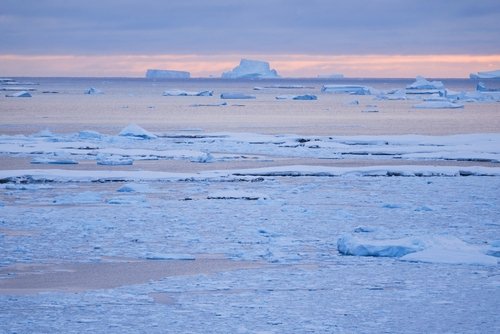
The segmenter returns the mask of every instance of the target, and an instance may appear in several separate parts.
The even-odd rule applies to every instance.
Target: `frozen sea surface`
[[[144,126],[115,123],[105,129],[74,124],[41,132],[13,134],[15,118],[5,117],[11,127],[0,135],[0,332],[13,333],[338,333],[499,333],[500,272],[498,262],[500,239],[500,144],[499,131],[459,131],[461,127],[436,135],[425,132],[359,131],[352,127],[348,133],[311,133],[298,125],[283,134],[272,131],[205,131],[193,126],[182,131]],[[236,265],[230,270],[201,270],[182,275],[166,275],[127,284],[72,289],[70,284],[40,291],[11,289],[19,281],[74,273],[75,266],[108,265],[130,261],[192,263],[215,257]],[[118,102],[122,96],[110,87],[102,87],[105,94],[85,97],[97,103],[112,96]],[[301,101],[274,101],[273,88],[258,97],[295,109]],[[411,246],[408,254],[382,252],[380,246]],[[354,240],[352,256],[338,250],[341,240]],[[158,91],[176,88],[193,90],[206,89],[204,81],[188,87],[158,86]],[[381,110],[382,118],[389,105],[398,113],[401,101],[389,101]],[[318,101],[305,101],[307,108],[318,112]],[[123,165],[100,165],[98,161],[131,162]],[[256,84],[235,82],[233,91]],[[493,112],[499,108],[494,103],[479,105]],[[434,114],[419,114],[427,122],[434,123]],[[471,109],[469,103],[459,114]],[[36,118],[31,125],[39,130]],[[363,246],[373,252],[363,254]],[[127,136],[117,135],[125,128]]]

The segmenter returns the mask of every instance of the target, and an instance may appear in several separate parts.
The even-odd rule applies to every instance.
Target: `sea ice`
[[[500,89],[488,88],[483,82],[479,82],[476,87],[476,90],[482,92],[496,92],[500,91]]]
[[[92,95],[96,95],[103,94],[103,91],[100,90],[96,88],[92,87],[84,91],[84,94]]]
[[[154,134],[146,130],[135,124],[130,124],[122,130],[119,134],[119,136],[138,137],[138,138],[149,139],[154,139],[158,137]]]
[[[338,251],[344,255],[363,256],[386,257],[395,257],[405,261],[439,263],[449,264],[496,265],[497,261],[495,257],[487,255],[488,249],[482,247],[469,244],[455,237],[449,236],[434,236],[414,238],[415,237],[409,237],[398,239],[369,239],[350,235],[339,238],[337,244]]]
[[[32,97],[32,95],[27,91],[20,91],[15,93],[9,94],[7,94],[6,97]]]
[[[150,187],[146,184],[142,183],[127,183],[117,189],[117,192],[121,192],[130,193],[136,192],[141,193],[150,191]]]
[[[105,156],[103,157],[99,157],[97,160],[97,165],[115,166],[132,165],[133,165],[134,160],[131,158],[124,157],[118,156],[120,157],[109,156]]]
[[[363,256],[386,257],[400,257],[423,249],[422,243],[418,240],[413,238],[393,239],[378,240],[374,239],[366,239],[356,236],[343,236],[337,240],[337,248],[340,253],[344,255]]]
[[[327,93],[345,93],[353,95],[371,95],[373,90],[371,87],[359,85],[323,85],[321,89],[322,92]]]
[[[229,92],[225,93],[222,93],[220,96],[221,99],[255,99],[256,97],[256,96],[238,92]]]
[[[419,104],[413,106],[413,108],[422,109],[451,109],[464,108],[464,104],[458,104],[460,103],[450,102],[446,100],[444,101],[426,101]]]
[[[495,70],[493,71],[488,71],[473,73],[470,74],[470,78],[473,79],[487,79],[500,78],[500,70]]]
[[[152,69],[148,69],[146,72],[145,77],[149,79],[186,79],[190,78],[190,72],[183,71],[169,70]]]
[[[212,193],[207,196],[207,199],[230,199],[235,200],[239,199],[246,200],[250,200],[269,199],[266,195],[254,193],[249,193],[241,191],[229,190],[225,190],[227,191],[221,191]]]
[[[255,60],[241,59],[240,64],[232,70],[227,72],[224,72],[221,77],[233,79],[238,78],[252,79],[269,78],[277,78],[279,77],[275,69],[270,69],[270,66],[268,62]]]
[[[415,82],[411,84],[406,87],[408,90],[432,90],[436,89],[437,90],[444,89],[444,84],[440,81],[429,81],[425,79],[425,78],[421,76],[417,76]]]
[[[309,94],[305,94],[303,95],[282,95],[276,96],[276,99],[279,100],[317,100],[317,96],[315,95]]]
[[[40,158],[36,158],[31,161],[31,164],[58,164],[65,165],[74,164],[78,164],[78,161],[71,159],[59,159],[47,158],[44,157]]]
[[[167,90],[163,92],[163,96],[211,96],[213,95],[213,91],[203,90],[205,91],[189,91],[179,90],[175,89],[177,90]]]

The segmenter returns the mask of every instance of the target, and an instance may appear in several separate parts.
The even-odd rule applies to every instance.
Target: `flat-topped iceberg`
[[[222,73],[221,77],[224,78],[234,79],[239,78],[251,79],[270,78],[278,78],[279,76],[276,70],[270,68],[269,62],[262,61],[245,59],[241,59],[240,64],[232,70],[227,72]]]
[[[416,81],[406,87],[409,90],[415,90],[413,89],[421,90],[437,90],[444,89],[444,84],[440,81],[429,81],[425,79],[425,78],[421,76],[416,76]]]
[[[322,92],[329,93],[344,93],[354,95],[371,95],[372,93],[372,88],[367,86],[357,85],[324,85],[321,89]]]
[[[489,79],[500,78],[500,70],[495,70],[493,71],[488,71],[473,73],[470,74],[470,78],[473,79]]]
[[[211,96],[213,95],[213,91],[203,90],[205,91],[187,91],[175,89],[173,90],[167,90],[163,92],[163,96]]]
[[[190,72],[173,70],[148,69],[145,74],[146,78],[151,79],[189,79],[190,77]]]

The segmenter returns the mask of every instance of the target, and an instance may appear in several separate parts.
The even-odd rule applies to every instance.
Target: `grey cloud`
[[[375,54],[468,53],[472,54],[491,53],[500,53],[500,3],[495,0],[472,1],[468,0],[446,1],[419,0],[362,0],[340,1],[316,0],[260,0],[246,1],[222,0],[202,1],[198,0],[170,1],[91,0],[83,1],[51,0],[3,0],[0,4],[0,43],[3,53],[48,54],[99,54],[190,53],[209,54],[232,53],[245,54],[260,53],[345,54]]]

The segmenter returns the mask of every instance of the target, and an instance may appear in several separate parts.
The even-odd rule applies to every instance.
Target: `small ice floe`
[[[362,111],[362,112],[371,113],[378,113],[379,111],[379,109],[377,105],[366,105],[366,106]]]
[[[214,157],[209,153],[204,153],[202,154],[193,156],[190,160],[191,162],[204,163],[210,163],[215,161]]]
[[[496,265],[498,260],[493,256],[487,255],[489,249],[479,246],[469,244],[455,237],[449,236],[436,236],[416,238],[386,239],[367,239],[359,237],[348,236],[344,236],[338,239],[337,246],[339,252],[344,255],[384,257],[396,257],[403,261],[454,264],[489,265]]]
[[[222,102],[220,103],[203,104],[193,104],[189,106],[191,107],[213,107],[226,106],[227,104],[227,102]]]
[[[277,84],[273,85],[266,86],[263,88],[270,89],[308,89],[312,89],[315,87],[301,85],[299,84]]]
[[[470,74],[470,78],[473,79],[489,79],[500,78],[500,70],[495,70],[493,71],[488,71],[473,73]]]
[[[255,99],[256,97],[256,96],[238,92],[229,92],[225,93],[222,93],[220,96],[221,99]]]
[[[371,95],[373,90],[371,87],[359,85],[324,85],[321,89],[322,92],[327,93],[341,93],[355,95]]]
[[[213,96],[213,91],[206,90],[202,91],[188,91],[180,90],[174,89],[176,90],[167,90],[163,92],[163,96]]]
[[[10,86],[8,87],[1,87],[0,90],[1,91],[21,92],[26,91],[36,91],[36,89],[34,88],[24,87],[14,86]]]
[[[278,100],[317,100],[317,96],[315,95],[309,94],[306,94],[302,95],[281,95],[274,97]]]
[[[444,89],[444,84],[440,81],[429,81],[425,79],[425,78],[421,76],[417,76],[415,82],[414,82],[406,87],[407,90],[439,90]]]
[[[147,201],[145,197],[141,195],[142,196],[134,196],[136,197],[126,196],[116,197],[105,200],[107,204],[118,205],[132,205],[143,204],[147,204]]]
[[[354,100],[350,101],[344,104],[347,105],[352,105],[350,106],[354,105],[358,105],[360,104],[359,100]]]
[[[377,96],[377,99],[382,100],[407,100],[406,91],[402,89],[398,89],[386,93],[382,93]]]
[[[100,90],[96,88],[92,87],[89,88],[84,91],[84,94],[91,95],[95,95],[104,94],[103,91]]]
[[[36,158],[31,161],[31,164],[48,164],[63,165],[67,165],[78,164],[78,161],[72,159],[68,159],[62,158],[63,159],[52,158],[42,157],[40,158]]]
[[[20,91],[15,93],[4,95],[7,97],[14,97],[18,98],[23,97],[32,97],[32,95],[27,91]]]
[[[122,130],[119,134],[119,136],[135,137],[145,139],[154,139],[158,137],[154,134],[146,130],[135,124],[130,124]]]
[[[149,192],[150,190],[149,186],[147,184],[137,183],[127,183],[117,189],[117,192],[132,193],[140,193]]]
[[[207,196],[207,199],[211,199],[232,200],[257,200],[261,199],[265,200],[269,198],[268,197],[264,195],[255,193],[249,193],[238,191],[234,191],[229,190],[225,191],[215,192]]]
[[[413,106],[413,108],[420,109],[451,109],[464,108],[463,104],[447,101],[438,101],[432,100],[434,101],[426,101],[419,104]]]
[[[98,140],[102,139],[103,135],[98,132],[90,130],[83,130],[78,133],[78,138],[81,139],[86,139],[84,140],[93,139]]]
[[[105,156],[103,157],[99,157],[97,160],[97,165],[114,166],[120,166],[133,165],[134,160],[132,158],[124,157],[118,156],[120,157],[112,156]]]
[[[155,253],[149,252],[144,255],[144,259],[151,260],[169,260],[186,261],[190,261],[195,260],[197,259],[193,256],[189,254],[180,254],[174,253],[170,254],[164,253]]]

